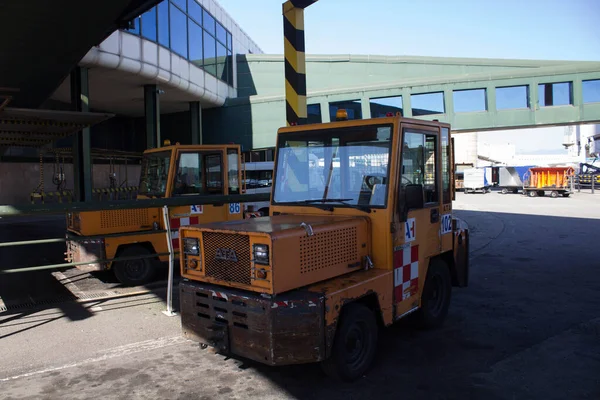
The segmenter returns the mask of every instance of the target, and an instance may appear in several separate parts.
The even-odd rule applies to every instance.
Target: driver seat
[[[385,184],[374,184],[373,187],[370,200],[368,205],[375,206],[381,206],[385,205],[385,201],[386,189],[387,185]]]

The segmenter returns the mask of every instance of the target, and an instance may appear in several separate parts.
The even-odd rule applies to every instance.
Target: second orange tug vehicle
[[[452,214],[453,186],[453,150],[449,124],[405,118],[398,116],[285,127],[278,130],[274,178],[269,216],[182,227],[179,232],[181,257],[180,307],[183,336],[222,351],[270,365],[280,365],[319,362],[330,376],[347,381],[358,379],[368,370],[375,356],[379,329],[411,314],[425,327],[439,327],[447,316],[453,286],[468,286],[469,260],[469,236],[467,226]]]

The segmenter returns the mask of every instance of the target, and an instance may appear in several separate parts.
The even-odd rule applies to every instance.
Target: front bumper
[[[269,365],[284,365],[323,361],[325,354],[324,313],[324,298],[317,293],[298,290],[273,299],[254,293],[198,282],[183,280],[180,284],[180,309],[183,335],[189,339],[215,347],[221,352],[233,354]]]
[[[100,271],[108,269],[108,264],[97,262],[105,259],[105,251],[104,240],[98,239],[73,240],[79,236],[67,232],[66,239],[66,261],[75,263],[82,262],[89,262],[89,263],[76,266],[80,270],[88,272],[96,271]]]

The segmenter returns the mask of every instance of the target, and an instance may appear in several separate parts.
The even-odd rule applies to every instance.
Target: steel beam
[[[144,85],[144,92],[145,115],[146,127],[146,149],[156,148],[160,146],[160,109],[159,90],[157,85]]]
[[[28,204],[6,205],[0,206],[0,218],[28,215],[61,214],[70,212],[135,209],[161,207],[166,206],[207,205],[225,206],[229,203],[240,203],[270,201],[270,193],[257,193],[253,194],[190,196],[136,200],[117,200],[106,202],[85,202],[42,204]]]
[[[92,169],[90,127],[80,130],[74,137],[73,149],[74,194],[76,201],[85,202],[92,200]],[[89,96],[88,69],[84,67],[75,67],[70,74],[71,94],[71,104],[74,111],[81,112],[89,112]]]
[[[189,103],[190,120],[190,129],[191,139],[190,143],[200,145],[203,143],[202,136],[202,109],[200,103],[196,101]]]

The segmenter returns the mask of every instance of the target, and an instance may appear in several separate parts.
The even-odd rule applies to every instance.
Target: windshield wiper
[[[365,212],[370,213],[371,209],[367,207],[348,203],[348,201],[352,200],[354,200],[350,198],[344,199],[321,198],[323,199],[312,199],[304,200],[301,202],[306,203],[339,203],[353,207]]]

